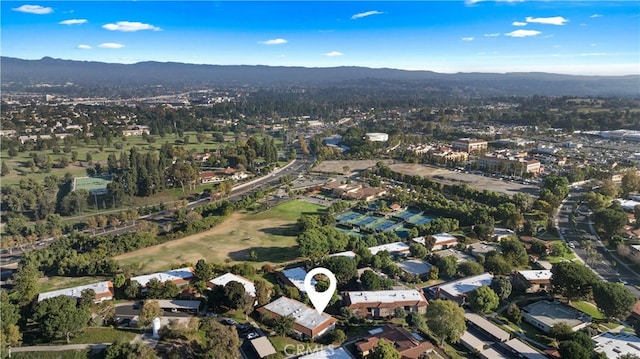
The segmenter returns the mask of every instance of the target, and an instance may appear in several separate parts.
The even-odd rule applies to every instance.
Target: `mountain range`
[[[640,75],[616,76],[578,76],[535,72],[523,73],[466,73],[446,74],[427,71],[411,71],[385,68],[343,67],[314,68],[241,65],[206,65],[166,62],[141,62],[133,64],[123,64],[56,59],[45,57],[39,60],[29,60],[7,57],[0,57],[2,84],[12,83],[26,86],[39,83],[58,84],[71,83],[82,86],[173,86],[213,86],[217,87],[245,85],[274,87],[289,86],[386,86],[389,82],[396,86],[411,88],[422,87],[435,89],[439,91],[455,91],[468,96],[527,96],[536,95],[559,96],[639,96],[640,92]]]

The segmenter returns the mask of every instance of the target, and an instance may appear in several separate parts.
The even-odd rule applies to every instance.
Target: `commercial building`
[[[466,294],[482,286],[489,286],[493,279],[493,275],[490,273],[484,273],[479,275],[465,278],[428,288],[433,291],[435,298],[455,301],[461,305],[466,302]]]
[[[303,303],[286,297],[280,297],[274,301],[258,309],[258,311],[264,315],[269,315],[273,318],[277,319],[282,317],[291,316],[294,318],[294,336],[301,338],[318,338],[334,329],[337,320],[331,316],[325,313],[320,314],[315,309],[308,307]]]
[[[343,297],[344,305],[350,308],[354,313],[364,317],[375,318],[388,317],[393,316],[395,308],[403,308],[407,313],[414,312],[425,314],[427,309],[428,303],[422,292],[418,290],[386,290],[382,291],[350,291],[344,292]]]
[[[369,140],[369,141],[376,142],[384,142],[388,141],[388,137],[390,136],[386,133],[366,133],[366,135]]]
[[[293,286],[297,288],[300,293],[306,293],[306,289],[304,285],[304,280],[307,274],[307,272],[304,268],[300,267],[297,267],[284,270],[278,274],[278,279],[281,284],[287,286]],[[316,283],[315,279],[312,279],[310,284],[315,285]]]
[[[488,148],[488,142],[484,140],[467,138],[462,138],[452,142],[452,147],[454,150],[461,151],[469,153],[486,151]]]
[[[115,293],[113,284],[110,280],[82,286],[81,286],[53,291],[42,293],[38,295],[37,301],[39,302],[43,300],[63,295],[66,296],[80,299],[83,290],[92,289],[95,293],[95,302],[99,302],[113,299]]]
[[[524,288],[526,293],[536,293],[540,291],[545,291],[550,292],[551,288],[551,278],[552,274],[550,270],[517,270],[512,278],[513,286],[519,288]]]
[[[194,271],[192,267],[183,267],[185,268],[176,269],[168,271],[144,275],[133,277],[132,276],[131,281],[135,281],[139,283],[142,287],[146,287],[147,283],[152,279],[156,279],[162,283],[170,281],[177,285],[187,284],[193,276],[193,271]]]
[[[598,353],[605,353],[607,358],[617,358],[622,355],[627,354],[631,354],[640,357],[640,338],[635,335],[622,331],[618,334],[606,332],[592,338],[594,342],[595,350]]]
[[[572,307],[557,302],[545,301],[540,301],[531,304],[523,308],[522,313],[524,320],[548,334],[554,325],[564,322],[570,326],[575,331],[579,330],[587,326],[591,323],[591,317],[588,315]]]
[[[422,358],[433,351],[434,347],[431,343],[416,335],[410,333],[404,329],[388,324],[386,326],[369,331],[369,335],[361,341],[355,343],[357,349],[362,358],[366,358],[370,353],[378,344],[380,340],[393,343],[395,348],[402,359],[417,359]]]
[[[231,273],[227,273],[223,275],[215,278],[211,280],[206,285],[210,287],[217,286],[224,286],[228,283],[234,281],[239,283],[243,285],[246,293],[255,298],[255,286],[253,282],[243,277]]]
[[[457,245],[458,244],[458,240],[456,237],[446,233],[441,233],[432,235],[435,240],[433,247],[431,249],[432,251],[436,251],[440,250]],[[422,237],[417,237],[412,239],[412,241],[420,244],[425,245],[425,237],[421,236]]]
[[[477,162],[478,167],[492,172],[499,172],[505,174],[523,175],[523,174],[528,173],[537,174],[542,172],[541,163],[537,160],[528,160],[521,157],[500,155],[501,154],[486,154],[479,157]]]

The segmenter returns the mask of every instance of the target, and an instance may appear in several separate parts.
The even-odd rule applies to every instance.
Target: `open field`
[[[345,166],[349,166],[349,171],[360,171],[369,168],[374,167],[378,162],[382,162],[388,165],[389,164],[395,162],[392,160],[339,160],[335,161],[325,161],[321,162],[318,166],[314,167],[311,171],[317,172],[330,173],[338,173],[342,174]]]
[[[224,223],[208,231],[158,245],[121,255],[115,258],[120,265],[127,265],[139,272],[151,272],[168,269],[171,264],[177,264],[187,262],[195,263],[202,258],[210,262],[221,263],[227,263],[249,261],[251,251],[255,251],[258,257],[253,263],[259,267],[266,263],[278,264],[283,263],[296,259],[298,254],[294,248],[297,233],[296,220],[303,213],[317,213],[324,207],[301,201],[289,201],[259,214],[251,214],[240,212],[233,213]]]
[[[434,180],[448,185],[465,184],[472,188],[479,190],[486,190],[512,195],[516,193],[526,193],[534,196],[538,195],[539,188],[534,185],[525,185],[513,182],[503,181],[499,179],[461,172],[457,172],[442,168],[433,166],[418,164],[397,163],[388,166],[394,171],[410,175],[416,175],[430,178]]]
[[[90,284],[99,282],[107,280],[112,280],[112,278],[106,277],[95,276],[91,277],[71,277],[56,276],[52,277],[44,277],[39,280],[40,288],[40,293],[59,289],[68,288]]]

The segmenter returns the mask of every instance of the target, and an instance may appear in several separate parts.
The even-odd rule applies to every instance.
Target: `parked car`
[[[246,339],[250,340],[253,339],[257,338],[260,336],[255,332],[251,332],[246,335]]]
[[[222,320],[221,323],[227,325],[236,325],[238,324],[235,320],[227,318],[226,318]]]

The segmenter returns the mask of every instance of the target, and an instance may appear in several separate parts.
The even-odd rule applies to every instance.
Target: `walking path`
[[[17,347],[9,349],[12,353],[21,352],[48,352],[72,350],[83,350],[88,349],[97,351],[102,350],[113,343],[89,343],[87,344],[77,344],[55,345],[47,346],[49,345],[33,346]],[[159,340],[153,338],[149,333],[146,334],[138,334],[132,339],[130,343],[134,343],[141,342],[146,344],[153,348],[155,348]]]

